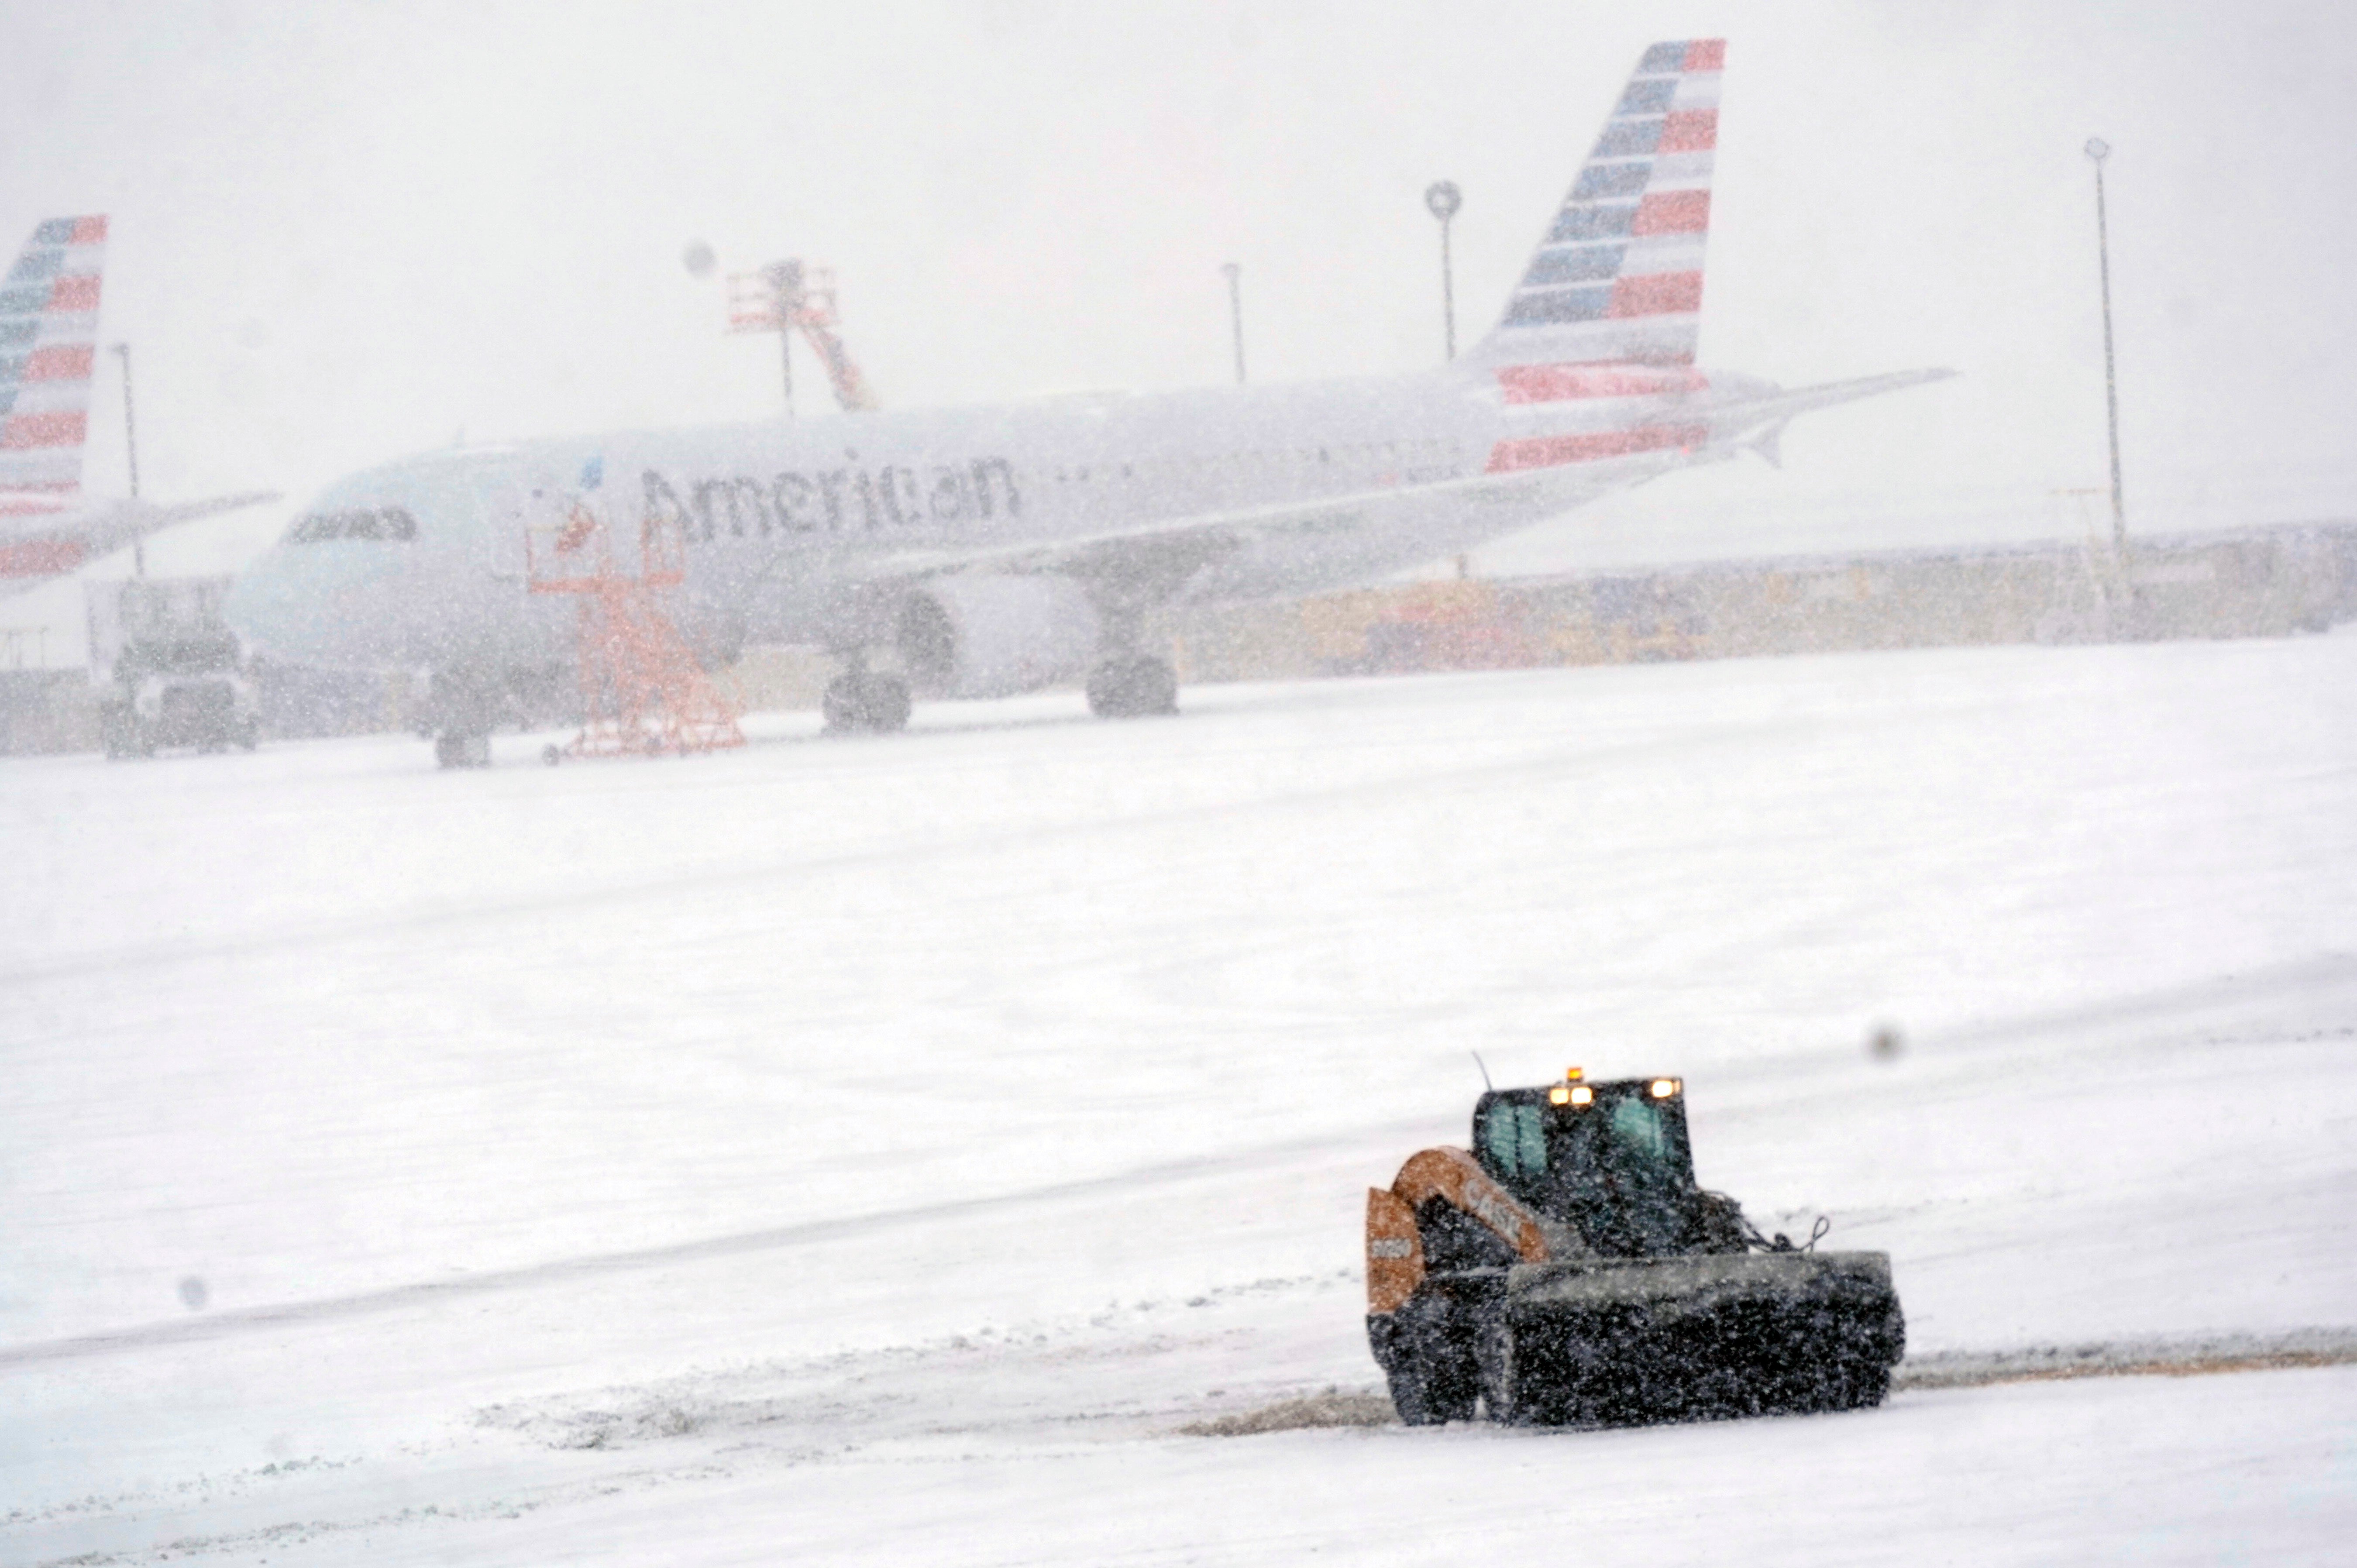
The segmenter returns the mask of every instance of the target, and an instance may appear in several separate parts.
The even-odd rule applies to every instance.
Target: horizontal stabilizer
[[[1735,412],[1750,430],[1762,433],[1770,448],[1762,452],[1774,460],[1773,447],[1783,425],[1797,414],[1950,378],[1957,373],[1953,369],[1938,368],[1889,373],[1798,389],[1779,389],[1739,405]],[[1759,446],[1761,436],[1748,435],[1738,437],[1744,445]]]

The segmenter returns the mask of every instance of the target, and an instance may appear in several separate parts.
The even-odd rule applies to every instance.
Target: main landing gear
[[[825,688],[821,701],[826,733],[839,735],[896,733],[907,727],[911,711],[911,687],[902,675],[868,670],[863,659],[846,659],[845,667]],[[1147,655],[1125,654],[1107,658],[1094,667],[1086,681],[1086,696],[1092,713],[1100,718],[1121,718],[1177,714],[1178,682],[1172,666],[1163,660]]]
[[[837,734],[897,732],[906,727],[911,712],[911,695],[909,682],[898,675],[867,671],[863,660],[854,660],[826,686],[821,701],[826,732]]]
[[[1087,678],[1086,695],[1092,713],[1103,718],[1173,714],[1178,712],[1176,672],[1168,663],[1151,656],[1132,654],[1112,658],[1095,667]]]

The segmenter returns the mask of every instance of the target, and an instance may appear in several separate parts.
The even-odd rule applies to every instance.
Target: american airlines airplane
[[[1463,358],[1432,372],[1276,387],[1057,399],[969,411],[857,412],[804,421],[615,434],[406,458],[333,485],[233,589],[227,614],[256,648],[282,660],[321,666],[432,671],[445,765],[478,761],[501,696],[568,663],[572,624],[565,606],[524,591],[525,533],[585,497],[622,538],[630,522],[686,539],[681,628],[702,658],[725,660],[748,640],[824,645],[842,660],[823,703],[830,728],[894,730],[906,724],[912,696],[1000,695],[1082,677],[1092,711],[1113,717],[1174,711],[1174,670],[1141,636],[1142,617],[1157,607],[1289,596],[1356,585],[1480,544],[1674,469],[1774,446],[1794,415],[1938,378],[1946,371],[1907,371],[1796,390],[1695,367],[1724,41],[1660,43],[1647,48],[1494,328]]]
[[[80,496],[94,362],[107,218],[100,215],[50,220],[39,224],[0,286],[0,597],[13,595],[77,570],[90,560],[131,544],[164,527],[275,499],[264,492],[169,507],[130,501],[86,502]]]

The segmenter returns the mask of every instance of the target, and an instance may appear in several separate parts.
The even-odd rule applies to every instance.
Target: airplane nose
[[[293,581],[285,564],[286,547],[274,546],[239,573],[221,607],[224,618],[250,646],[271,656],[285,659],[298,658],[291,647],[294,621]]]
[[[223,604],[224,618],[255,650],[285,662],[333,664],[356,643],[368,641],[379,619],[368,602],[392,564],[378,552],[339,541],[275,545],[239,575]]]

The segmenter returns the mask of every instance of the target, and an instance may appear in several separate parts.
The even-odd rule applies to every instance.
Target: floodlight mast
[[[760,274],[773,290],[781,354],[781,371],[786,418],[791,421],[795,415],[791,359],[792,325],[802,295],[802,267],[799,260],[788,260],[769,264]]]
[[[1453,182],[1443,180],[1432,184],[1424,195],[1427,209],[1440,223],[1445,342],[1446,360],[1453,361],[1456,352],[1453,309],[1453,274],[1450,242],[1450,222],[1461,207],[1461,192]]]
[[[779,332],[781,339],[781,366],[788,419],[794,417],[791,337],[798,329],[820,360],[839,406],[847,413],[876,409],[877,398],[842,342],[833,270],[790,259],[772,263],[755,273],[729,274],[729,332]]]
[[[1240,281],[1241,264],[1231,261],[1223,264],[1222,269],[1229,285],[1235,380],[1239,385],[1243,384],[1246,380]]]
[[[2094,165],[2099,241],[2099,270],[2104,340],[2113,532],[2115,550],[2124,563],[2128,550],[2125,524],[2117,409],[2115,348],[2108,273],[2107,224],[2103,166],[2112,149],[2100,136],[2088,140],[2083,150]]]
[[[111,346],[111,349],[122,361],[127,470],[130,499],[135,502],[139,496],[130,351],[129,344],[118,342]],[[134,575],[144,578],[145,575],[144,538],[134,541]]]

